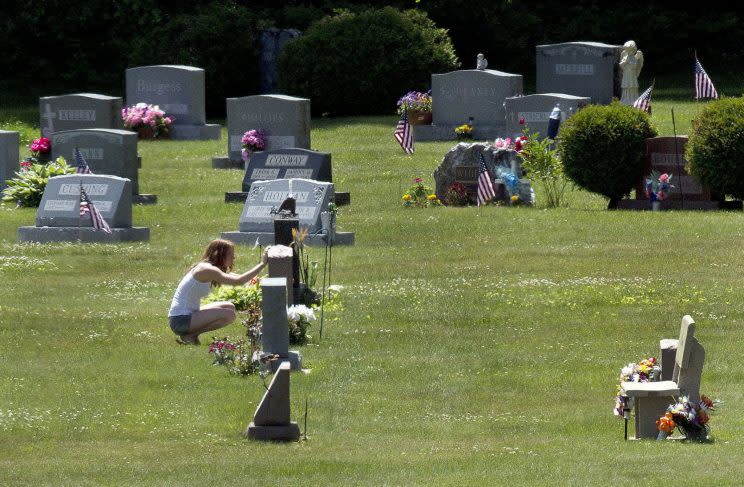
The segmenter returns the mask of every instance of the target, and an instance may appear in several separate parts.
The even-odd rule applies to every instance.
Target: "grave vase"
[[[149,126],[145,126],[143,127],[139,127],[137,130],[138,138],[141,139],[153,139],[155,134],[154,130],[150,127]]]
[[[409,121],[411,125],[430,125],[432,122],[432,112],[426,112],[415,110],[409,110]]]

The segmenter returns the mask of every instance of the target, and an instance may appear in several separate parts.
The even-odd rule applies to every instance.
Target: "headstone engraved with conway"
[[[88,93],[80,93],[67,95],[40,97],[39,102],[41,132],[43,136],[51,139],[53,133],[61,131],[89,128],[123,129],[123,122],[121,118],[121,112],[123,105],[122,97],[117,97]]]
[[[159,106],[169,116],[175,120],[168,136],[174,139],[191,140],[218,140],[220,136],[220,126],[215,124],[206,124],[205,93],[205,73],[203,69],[189,66],[171,65],[153,65],[126,69],[126,104],[131,106],[141,102]]]
[[[139,193],[140,189],[138,180],[139,162],[137,154],[138,137],[134,132],[114,129],[80,129],[53,133],[52,139],[52,155],[54,159],[62,155],[70,165],[75,165],[74,152],[77,147],[93,174],[112,175],[125,178],[130,180],[134,203],[151,204],[156,203],[157,199],[156,195]]]
[[[10,131],[0,130],[0,191],[6,187],[5,181],[14,177],[15,172],[19,171],[19,156],[20,134],[14,131]]]
[[[523,79],[522,75],[508,73],[486,69],[472,69],[432,75],[432,105],[433,121],[431,125],[413,125],[415,140],[451,140],[457,138],[454,129],[472,119],[474,128],[473,137],[477,139],[488,139],[504,136],[506,131],[504,103],[506,98],[522,95],[523,89]]]
[[[536,46],[536,89],[538,93],[560,93],[590,98],[594,104],[609,104],[614,97],[619,97],[621,76],[619,64],[622,46],[591,42],[569,42],[558,44]]]
[[[296,200],[296,212],[301,227],[309,233],[305,241],[308,245],[324,245],[327,233],[322,223],[320,214],[328,210],[328,206],[334,199],[334,187],[332,183],[305,179],[278,179],[253,182],[245,202],[239,221],[239,232],[222,232],[222,237],[240,244],[254,245],[257,240],[261,245],[274,244],[274,221],[277,217],[280,206],[290,196]],[[336,232],[334,243],[342,245],[352,245],[354,241],[354,234],[350,232]]]
[[[35,226],[23,227],[18,228],[19,242],[47,242],[70,241],[100,242],[117,241],[134,241],[149,240],[149,227],[132,227],[132,200],[131,183],[128,179],[107,175],[73,174],[53,177],[49,179],[36,214]],[[95,207],[111,228],[111,234],[93,228],[90,216],[80,217],[80,202],[81,188],[85,191]]]
[[[559,106],[562,115],[561,122],[566,120],[580,109],[591,102],[590,98],[556,93],[543,93],[510,98],[505,99],[506,121],[507,132],[511,137],[520,135],[525,128],[534,133],[539,133],[541,139],[548,135],[548,124],[551,113],[555,106]]]
[[[244,162],[241,155],[243,134],[248,131],[254,129],[261,129],[266,135],[266,151],[288,148],[299,148],[310,149],[310,132],[311,128],[310,105],[310,99],[275,94],[270,95],[258,95],[226,99],[228,140],[227,157],[215,157],[212,161],[212,167],[219,168],[244,167]]]

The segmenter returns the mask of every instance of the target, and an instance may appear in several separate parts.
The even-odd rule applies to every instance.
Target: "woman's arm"
[[[261,262],[243,274],[231,273],[226,273],[215,266],[208,263],[200,263],[193,272],[194,278],[201,282],[216,282],[220,284],[231,285],[235,286],[245,284],[258,275],[268,262],[267,251],[264,251]]]

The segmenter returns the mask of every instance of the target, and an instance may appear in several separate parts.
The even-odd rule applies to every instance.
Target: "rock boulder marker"
[[[139,161],[137,154],[138,137],[136,133],[127,130],[107,129],[80,129],[53,133],[52,139],[52,158],[55,159],[60,156],[64,157],[69,165],[75,165],[74,149],[78,148],[94,174],[119,176],[130,180],[133,199],[134,203],[153,204],[158,200],[156,195],[139,193],[140,188],[138,179]]]
[[[22,227],[18,229],[19,242],[49,242],[72,241],[97,242],[132,241],[149,240],[149,227],[132,227],[132,199],[131,182],[127,179],[114,176],[102,175],[74,174],[53,177],[49,179],[36,215],[35,226]],[[93,229],[90,217],[80,218],[80,185],[111,228],[112,234]]]
[[[300,436],[299,426],[290,420],[290,363],[285,361],[280,364],[267,390],[264,394],[257,408],[252,421],[245,432],[246,437],[254,440],[275,441],[297,441]]]
[[[276,179],[278,180],[255,181],[251,186],[240,217],[238,232],[222,232],[222,237],[239,244],[253,245],[257,240],[263,245],[274,244],[274,221],[280,205],[291,195],[296,198],[296,212],[299,219],[301,228],[307,229],[308,235],[305,241],[309,245],[322,245],[325,241],[325,235],[322,230],[321,213],[327,210],[328,204],[334,200],[334,187],[332,183],[302,179]],[[354,245],[354,232],[337,232],[334,244],[339,245]]]
[[[173,65],[153,65],[126,69],[126,104],[131,106],[141,102],[159,106],[167,114],[175,119],[169,134],[172,139],[193,140],[219,140],[221,132],[220,126],[215,124],[206,124],[205,95],[205,73],[203,69],[189,66]]]
[[[92,128],[123,129],[123,122],[121,116],[121,111],[123,107],[123,101],[121,97],[116,97],[99,94],[86,93],[41,97],[39,103],[41,132],[43,136],[51,139],[52,134],[59,131]]]
[[[243,134],[248,131],[254,129],[262,129],[266,135],[266,151],[289,148],[310,149],[310,132],[311,128],[310,105],[309,99],[276,94],[269,95],[258,95],[226,99],[227,116],[228,144],[226,157],[214,157],[211,165],[216,168],[245,167],[241,155]]]
[[[620,77],[619,64],[622,46],[591,42],[569,42],[558,44],[536,46],[536,92],[541,93],[561,93],[590,98],[594,104],[609,104],[613,97],[620,97]]]
[[[19,170],[19,155],[20,133],[13,131],[0,130],[0,191],[6,187],[6,180],[15,177],[14,173]]]
[[[472,118],[474,127],[473,138],[478,139],[488,139],[505,135],[505,120],[504,99],[520,95],[523,91],[523,79],[522,75],[508,73],[486,69],[472,69],[432,75],[432,106],[433,120],[432,125],[414,125],[415,140],[451,140],[456,138],[454,128],[467,122]]]

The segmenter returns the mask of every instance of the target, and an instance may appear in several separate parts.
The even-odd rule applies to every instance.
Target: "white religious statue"
[[[622,71],[621,92],[621,103],[628,105],[632,105],[637,99],[639,95],[638,90],[638,77],[642,69],[644,61],[642,51],[638,50],[635,42],[631,40],[624,44],[619,65]]]
[[[488,67],[488,63],[485,57],[481,52],[477,56],[477,62],[476,69],[479,70],[484,70]]]

